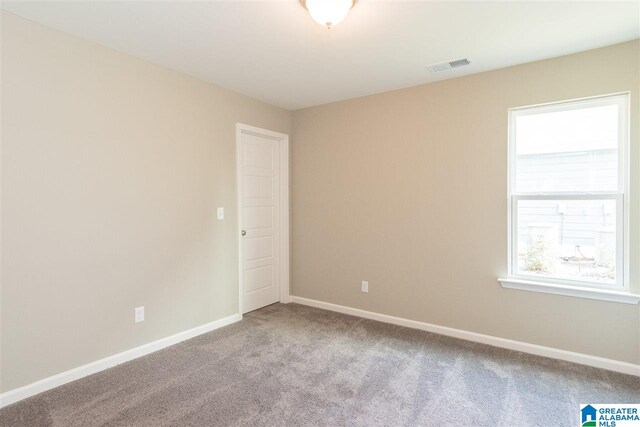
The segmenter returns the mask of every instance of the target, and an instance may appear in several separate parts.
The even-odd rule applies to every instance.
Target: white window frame
[[[508,109],[508,169],[509,173],[508,182],[508,278],[499,280],[502,286],[506,288],[525,290],[595,299],[600,299],[617,302],[636,303],[640,300],[640,296],[629,293],[629,182],[630,92],[619,93]],[[559,111],[565,111],[606,105],[617,105],[619,109],[618,174],[618,187],[616,191],[595,191],[587,192],[565,191],[539,192],[516,192],[516,118],[521,116]],[[518,274],[517,265],[518,259],[517,255],[518,245],[517,203],[522,200],[616,200],[616,284],[608,284],[531,275]]]

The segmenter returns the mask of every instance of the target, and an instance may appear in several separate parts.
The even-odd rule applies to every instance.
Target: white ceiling
[[[297,0],[275,0],[271,1],[211,1],[205,2],[165,1],[65,2],[3,1],[2,9],[43,24],[148,60],[290,110],[391,90],[581,51],[640,38],[640,1],[622,2],[591,2],[587,1],[549,2],[530,1],[486,2],[359,0],[346,19],[333,29],[327,30],[313,21]],[[425,69],[425,65],[465,57],[472,59],[471,66],[435,74]]]

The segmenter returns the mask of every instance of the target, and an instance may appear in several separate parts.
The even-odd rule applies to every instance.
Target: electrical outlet
[[[135,323],[138,323],[144,321],[144,316],[145,318],[144,311],[144,306],[140,307],[136,307],[134,310],[134,319]]]
[[[219,220],[224,219],[224,208],[222,207],[218,207],[217,210],[217,219]]]
[[[368,282],[366,281],[362,281],[362,287],[361,289],[363,293],[368,293]]]

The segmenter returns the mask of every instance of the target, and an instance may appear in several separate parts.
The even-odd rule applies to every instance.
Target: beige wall
[[[235,195],[235,123],[240,122],[290,134],[291,113],[117,52],[3,13],[2,18],[2,378],[2,392],[237,312],[237,249]],[[133,309],[141,304],[146,307],[146,322],[133,325]],[[215,220],[217,206],[225,207],[225,220]]]
[[[597,50],[373,96],[296,111],[293,116],[292,173],[292,282],[294,295],[455,328],[634,363],[640,363],[640,306],[502,289],[496,279],[507,274],[507,108],[631,90],[632,134],[631,277],[635,292],[640,292],[639,250],[640,150],[639,142],[640,46],[637,41]],[[360,292],[360,281],[369,280],[369,294]]]

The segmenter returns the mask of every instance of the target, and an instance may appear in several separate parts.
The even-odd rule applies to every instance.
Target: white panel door
[[[239,187],[240,197],[241,256],[242,308],[243,314],[279,301],[280,297],[280,227],[281,219],[279,190],[280,186],[279,143],[275,139],[251,133],[241,132],[240,143],[240,160]]]

